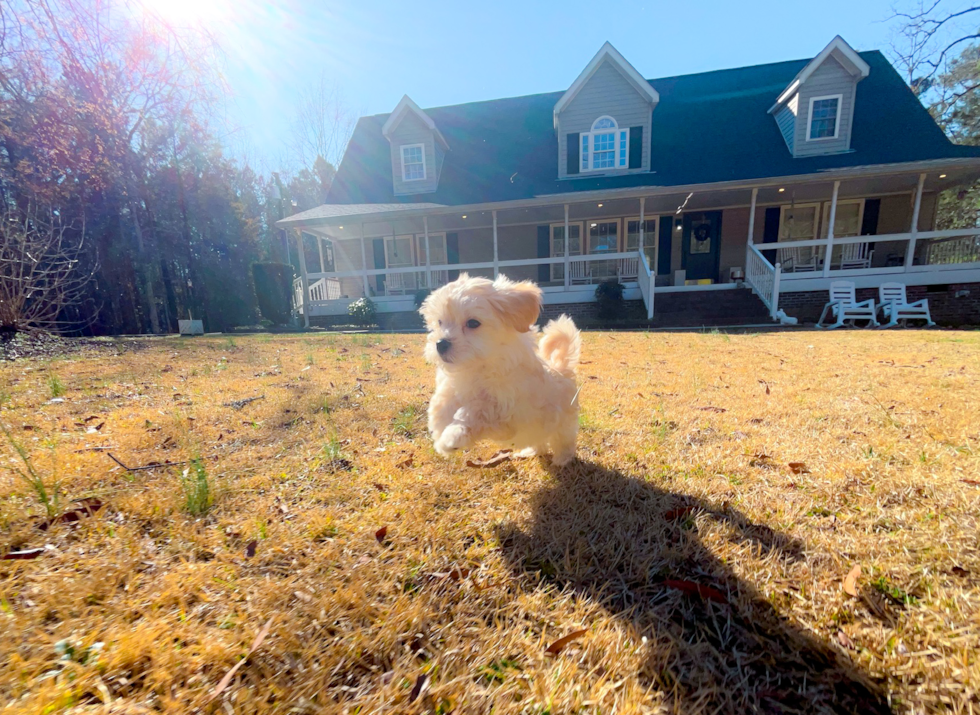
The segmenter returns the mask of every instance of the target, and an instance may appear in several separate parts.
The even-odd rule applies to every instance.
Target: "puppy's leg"
[[[571,420],[566,420],[564,424],[560,425],[550,442],[552,450],[552,463],[556,466],[563,466],[571,461],[575,458],[576,446],[578,427],[577,415],[573,415]]]
[[[461,407],[456,412],[451,423],[444,429],[434,445],[437,452],[443,456],[447,456],[454,451],[468,447],[479,439],[479,435],[482,430],[482,424],[479,419],[477,411],[467,407]]]
[[[434,442],[438,443],[444,431],[453,421],[453,417],[460,406],[457,397],[451,389],[440,387],[435,392],[430,402],[428,410],[428,428]]]

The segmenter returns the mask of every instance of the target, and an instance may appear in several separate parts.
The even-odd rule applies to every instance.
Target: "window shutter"
[[[864,207],[864,211],[860,235],[877,235],[878,223],[881,199],[866,199]]]
[[[372,240],[374,268],[379,269],[387,268],[386,264],[384,238],[376,238]],[[385,275],[376,275],[376,290],[378,295],[383,295],[385,290]]]
[[[633,169],[642,168],[643,127],[630,127],[629,153],[628,168]]]
[[[570,133],[566,135],[567,157],[567,162],[566,173],[570,175],[580,173],[580,133]]]
[[[550,247],[550,233],[551,229],[549,225],[537,226],[537,258],[544,258],[550,257],[551,252]],[[550,264],[543,264],[538,266],[538,283],[544,283],[550,280]]]
[[[657,258],[658,262],[657,269],[657,275],[669,275],[671,271],[671,255],[674,227],[674,220],[672,216],[664,216],[660,218],[659,227],[659,242]]]
[[[778,207],[769,207],[765,209],[765,213],[763,239],[763,243],[773,243],[778,242],[779,234],[779,228],[781,213],[781,209]],[[776,251],[762,251],[763,255],[770,263],[774,265],[776,258]]]
[[[459,250],[458,233],[447,233],[446,238],[447,260],[448,264],[459,264]],[[459,271],[448,271],[448,280],[453,281],[459,277]]]

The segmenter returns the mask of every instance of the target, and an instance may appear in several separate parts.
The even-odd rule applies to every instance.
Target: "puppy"
[[[551,451],[553,464],[561,466],[574,459],[578,427],[576,372],[581,350],[581,336],[570,317],[563,316],[546,324],[540,336],[534,326],[540,311],[543,293],[532,281],[514,282],[502,276],[493,281],[463,274],[455,281],[433,292],[424,302],[420,310],[429,331],[425,351],[427,361],[436,365],[436,388],[428,409],[428,423],[436,451],[444,456],[485,439],[519,450],[524,457]]]

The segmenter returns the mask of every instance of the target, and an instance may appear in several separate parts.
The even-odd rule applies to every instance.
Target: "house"
[[[566,91],[427,109],[404,97],[390,114],[359,119],[325,205],[281,220],[301,244],[301,274],[295,285],[297,304],[307,322],[328,322],[346,314],[348,302],[367,294],[393,325],[416,310],[416,291],[445,284],[461,272],[535,280],[544,288],[545,315],[566,311],[581,317],[593,309],[597,282],[619,280],[638,318],[652,325],[750,324],[774,320],[779,310],[803,320],[815,321],[832,280],[847,277],[866,293],[885,280],[905,282],[912,297],[928,293],[938,320],[980,323],[980,229],[935,230],[938,192],[980,178],[980,149],[952,144],[880,52],[857,52],[838,36],[815,58],[649,80],[607,42]]]

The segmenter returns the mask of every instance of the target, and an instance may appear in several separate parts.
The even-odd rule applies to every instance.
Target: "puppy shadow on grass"
[[[545,582],[601,604],[611,614],[629,622],[647,639],[645,664],[639,675],[646,685],[668,693],[667,701],[679,704],[679,712],[844,713],[892,713],[880,689],[846,657],[813,634],[781,617],[750,582],[740,578],[699,539],[697,523],[705,518],[719,521],[734,545],[748,544],[765,559],[804,560],[802,545],[765,526],[753,524],[737,511],[682,495],[590,462],[578,461],[561,468],[547,467],[554,480],[532,497],[532,516],[528,526],[504,525],[498,534],[504,557],[517,576],[532,590]]]

